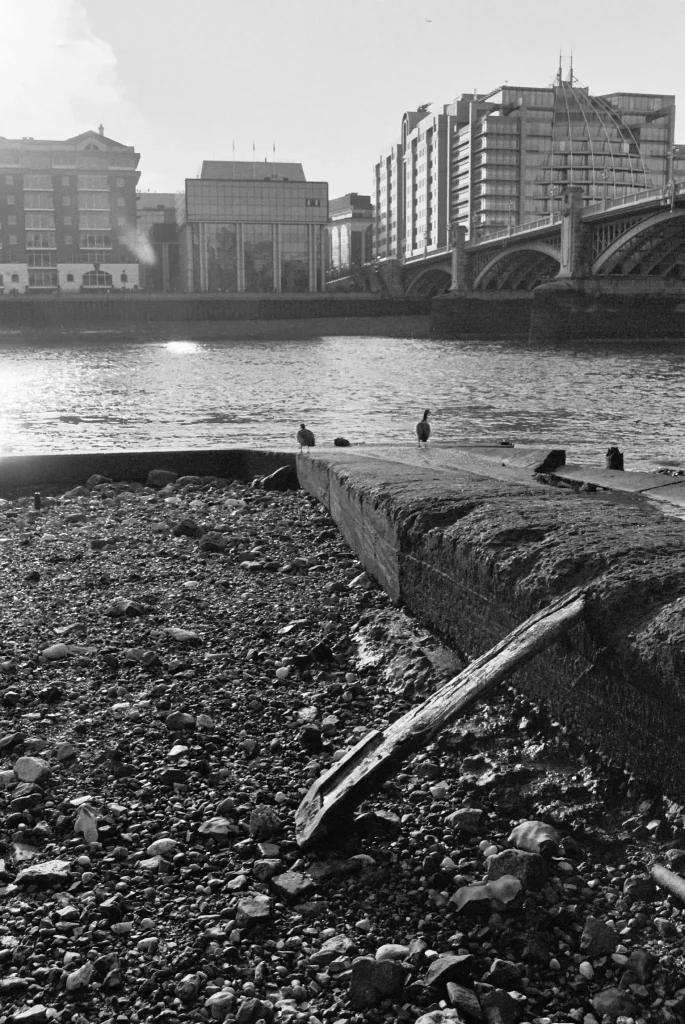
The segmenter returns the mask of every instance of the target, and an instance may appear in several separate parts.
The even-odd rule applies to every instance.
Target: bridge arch
[[[484,290],[490,288],[501,290],[531,290],[538,284],[556,274],[560,265],[560,251],[549,243],[532,241],[528,243],[510,246],[498,251],[482,268],[475,278],[473,286],[474,290]]]
[[[432,296],[445,293],[450,290],[452,282],[451,270],[444,267],[426,267],[416,274],[406,285],[405,294],[412,295]]]
[[[685,233],[682,222],[685,215],[685,208],[659,212],[635,224],[622,233],[597,256],[592,265],[591,275],[625,275],[633,273],[652,274],[658,269],[660,276],[667,276],[679,263],[685,267]],[[670,269],[664,273],[664,266]]]

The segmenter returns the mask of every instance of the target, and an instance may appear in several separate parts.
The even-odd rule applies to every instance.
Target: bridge
[[[486,234],[467,242],[463,227],[456,228],[452,245],[406,260],[401,268],[405,294],[433,295],[448,291],[531,291],[538,286],[557,279],[602,278],[639,278],[642,290],[647,284],[647,278],[685,281],[685,182],[676,182],[665,188],[655,188],[616,199],[607,199],[585,207],[581,188],[569,186],[561,196],[560,209],[550,217]]]

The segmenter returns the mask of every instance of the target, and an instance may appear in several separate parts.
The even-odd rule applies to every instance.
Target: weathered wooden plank
[[[373,730],[313,784],[296,811],[296,839],[301,847],[322,839],[330,831],[348,822],[354,808],[396,770],[399,763],[431,741],[444,726],[455,718],[477,699],[550,644],[582,617],[585,605],[584,591],[576,588],[521,624],[504,639],[435,692],[420,705],[412,709],[383,731]]]

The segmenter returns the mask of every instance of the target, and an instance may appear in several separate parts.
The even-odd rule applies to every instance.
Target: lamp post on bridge
[[[559,192],[558,187],[552,183],[549,187],[548,191],[550,198],[550,222],[553,222],[554,218],[554,208],[555,200]]]

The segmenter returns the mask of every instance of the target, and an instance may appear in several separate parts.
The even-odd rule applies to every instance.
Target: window
[[[13,195],[7,195],[6,199],[8,205],[15,205],[15,196]]]
[[[34,288],[56,288],[58,285],[58,274],[56,270],[34,270],[29,272],[29,287]]]
[[[83,249],[111,249],[111,234],[97,233],[82,233],[80,236],[80,248]]]
[[[24,175],[24,190],[52,190],[53,186],[52,177],[49,175]]]
[[[70,178],[65,176],[61,178],[61,183],[62,187],[69,187],[70,183]]]
[[[79,228],[82,230],[107,230],[111,229],[110,216],[108,212],[92,212],[88,213],[79,213]]]
[[[65,235],[64,240],[65,245],[70,247],[73,243],[73,236],[69,235]]]
[[[25,224],[26,230],[55,230],[55,220],[54,213],[43,213],[27,212],[25,216]]]
[[[108,177],[105,175],[78,175],[78,190],[108,190],[109,186]]]
[[[321,207],[321,199],[307,198],[306,201],[306,207]]]
[[[9,238],[9,244],[12,245],[17,245],[18,243],[18,236],[14,235],[10,235]]]
[[[122,188],[120,187],[124,187],[125,183],[125,179],[122,177],[117,177],[116,180],[116,186]]]
[[[97,192],[93,191],[79,194],[78,203],[79,210],[99,210],[104,211],[110,209],[110,200],[108,192]]]
[[[71,198],[68,196],[63,196],[62,199],[62,205],[65,206],[70,206],[71,204]]]
[[[5,178],[5,184],[9,186],[13,186],[14,184],[14,177],[10,175],[6,175]]]
[[[68,282],[72,282],[74,281],[74,277],[73,273],[68,273],[66,276],[66,281]]]
[[[128,281],[128,276],[126,272],[122,272],[120,278],[121,282],[123,283],[127,283]]]
[[[56,267],[56,252],[49,252],[39,251],[37,252],[31,252],[27,253],[27,263],[30,268],[41,268]]]
[[[123,227],[125,227],[127,222],[125,217],[118,216],[117,220],[118,226]]]
[[[28,210],[54,210],[54,205],[53,194],[44,192],[29,192],[24,194],[24,208]]]
[[[93,270],[83,275],[83,284],[84,288],[95,288],[112,287],[112,277],[109,273],[102,271],[97,271]]]
[[[48,231],[26,231],[26,249],[56,249],[55,233]]]
[[[11,275],[11,279],[12,283],[18,283],[19,281],[19,275],[15,273]]]
[[[65,227],[68,226],[70,227],[72,224],[72,220],[71,216],[65,216],[63,219],[63,223]]]

